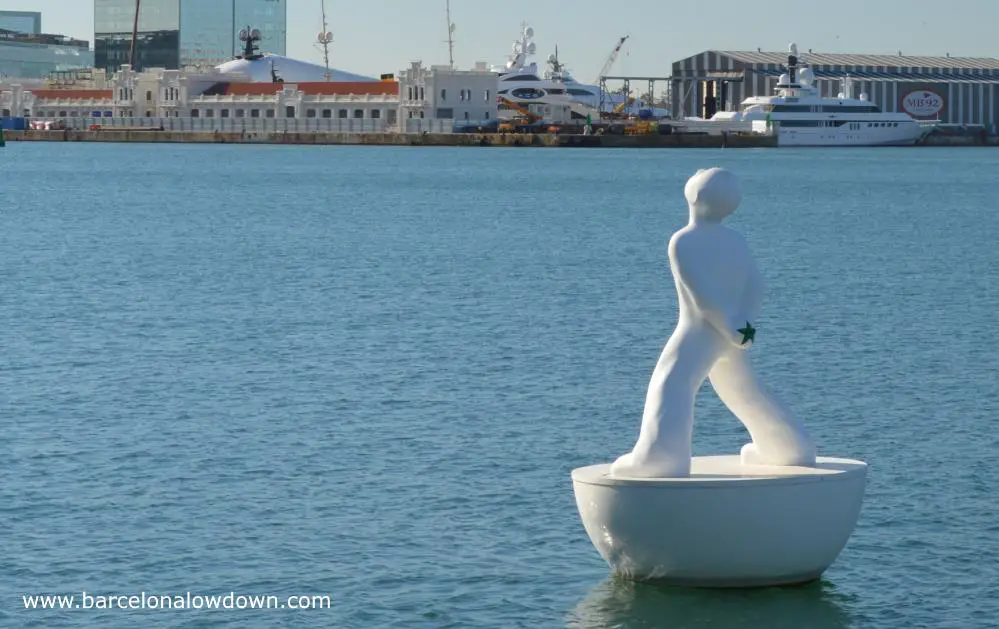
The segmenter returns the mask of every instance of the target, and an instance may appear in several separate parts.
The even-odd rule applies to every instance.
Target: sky
[[[454,54],[457,67],[470,68],[475,62],[504,63],[524,21],[534,28],[539,65],[558,47],[560,59],[579,81],[594,82],[620,36],[631,35],[610,74],[634,76],[669,76],[672,62],[706,50],[785,50],[792,40],[804,51],[847,53],[935,55],[999,57],[999,42],[994,29],[999,20],[999,0],[952,0],[931,3],[926,0],[707,0],[628,0],[619,3],[596,0],[451,0],[451,17],[456,26]],[[429,65],[448,62],[445,0],[325,0],[330,29],[334,35],[330,64],[339,69],[372,76],[401,70],[417,59]],[[42,11],[42,30],[93,41],[93,0],[0,0],[0,10]],[[321,29],[321,0],[288,0],[288,56],[321,63],[323,54],[313,42]]]

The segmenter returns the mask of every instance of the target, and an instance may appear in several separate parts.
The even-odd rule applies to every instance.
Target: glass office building
[[[286,0],[142,0],[140,4],[136,58],[137,69],[152,67],[178,69],[187,66],[217,65],[235,57],[242,49],[238,36],[240,29],[250,26],[262,32],[260,51],[286,55]],[[95,61],[97,67],[113,72],[129,61],[135,5],[135,0],[95,0]]]
[[[0,29],[22,33],[37,35],[41,33],[41,12],[12,11],[0,11]]]
[[[139,17],[136,56],[136,65],[139,69],[146,67],[163,67],[177,70],[179,62],[179,0],[142,0]],[[134,13],[136,4],[134,0],[94,0],[95,20],[94,50],[96,67],[110,72],[117,71],[121,65],[129,63],[132,40]],[[210,3],[216,0],[206,0]]]
[[[0,29],[0,80],[45,78],[54,73],[88,69],[93,67],[94,57],[88,42],[55,35],[14,33]]]

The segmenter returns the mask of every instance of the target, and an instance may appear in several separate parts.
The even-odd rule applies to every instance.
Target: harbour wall
[[[131,143],[203,143],[238,144],[338,145],[425,146],[493,146],[623,148],[772,148],[777,146],[776,136],[762,135],[699,135],[695,134],[593,135],[518,134],[390,133],[261,133],[239,132],[175,132],[143,129],[89,130],[46,130],[6,131],[7,141],[100,142]],[[999,137],[980,134],[929,134],[919,146],[999,146]]]
[[[655,134],[633,135],[588,135],[520,134],[388,133],[318,133],[176,132],[141,129],[124,130],[47,130],[7,131],[8,141],[122,142],[159,143],[281,144],[300,145],[371,145],[394,146],[508,146],[554,147],[633,148],[760,148],[776,146],[776,137],[757,135],[659,135]]]

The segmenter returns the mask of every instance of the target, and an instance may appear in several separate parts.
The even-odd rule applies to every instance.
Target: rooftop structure
[[[64,46],[89,50],[90,48],[90,42],[83,40],[79,40],[65,35],[38,33],[24,33],[0,28],[0,43],[7,43],[30,44],[53,46]]]
[[[813,52],[802,53],[802,57],[807,59],[811,66],[882,66],[886,68],[924,68],[970,70],[980,69],[999,70],[999,59],[992,58],[921,56],[906,55],[848,54]],[[741,63],[754,65],[765,64],[784,64],[787,59],[787,52],[748,51],[709,51],[715,54],[725,56]]]

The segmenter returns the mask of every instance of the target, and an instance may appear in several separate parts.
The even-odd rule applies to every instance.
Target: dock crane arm
[[[624,44],[630,37],[630,34],[625,36],[621,37],[615,47],[606,60],[595,82],[599,82],[602,77],[606,76],[616,61],[619,53]]]
[[[529,123],[534,123],[543,119],[544,117],[533,113],[527,108],[507,99],[506,97],[500,96],[498,98],[499,103],[518,112],[522,116],[527,119]]]

